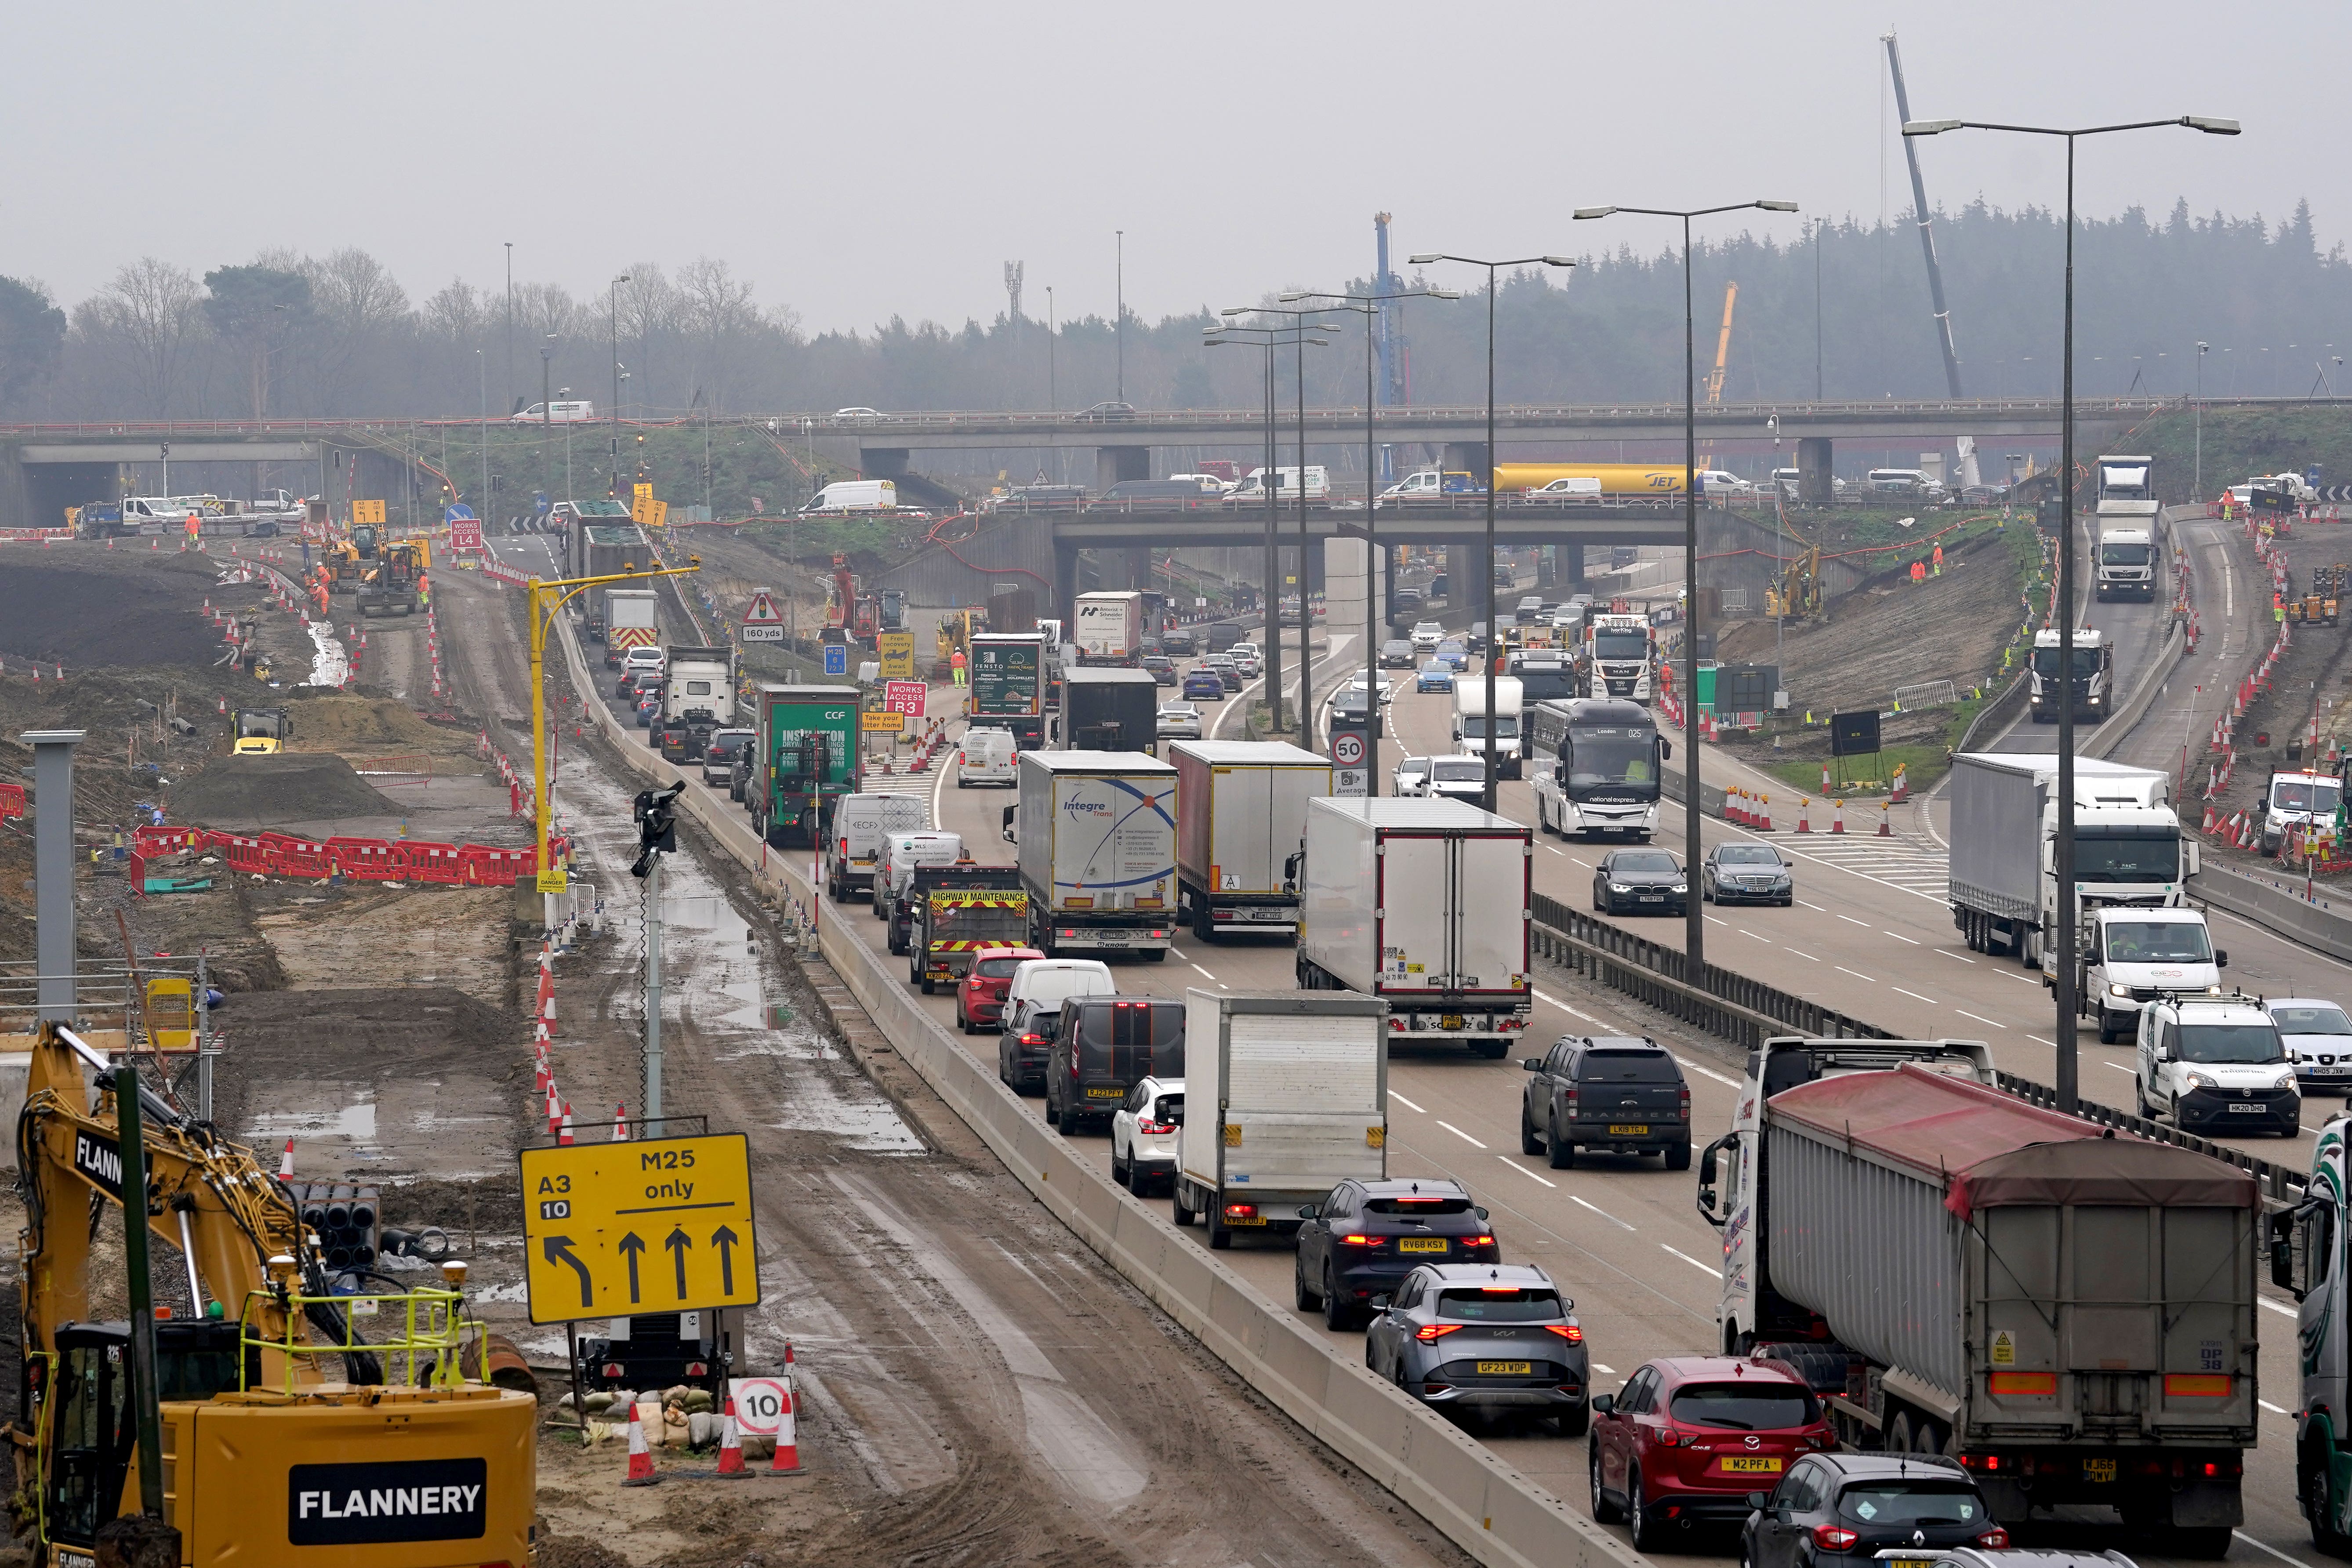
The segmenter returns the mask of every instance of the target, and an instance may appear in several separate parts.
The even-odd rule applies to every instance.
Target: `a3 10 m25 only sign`
[[[761,1298],[747,1141],[740,1133],[525,1150],[520,1153],[528,1294],[531,1321],[548,1323],[644,1312],[757,1306]]]

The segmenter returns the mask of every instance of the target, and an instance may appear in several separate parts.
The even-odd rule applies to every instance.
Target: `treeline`
[[[200,274],[149,257],[126,264],[104,289],[68,308],[34,283],[0,277],[0,416],[47,420],[500,415],[548,387],[609,405],[618,357],[624,410],[641,416],[834,409],[1073,409],[1118,396],[1142,407],[1254,406],[1262,399],[1262,356],[1202,345],[1213,308],[1149,322],[1089,316],[1046,326],[1004,316],[956,328],[895,318],[867,332],[813,332],[728,261],[705,258],[671,271],[644,261],[616,268],[631,280],[587,299],[542,282],[487,289],[456,279],[419,300],[367,252],[348,247],[322,258],[274,253]],[[2294,395],[2337,383],[2336,338],[2352,349],[2352,261],[2316,244],[2307,204],[2286,221],[2192,216],[2179,204],[2159,222],[2139,210],[2083,225],[2076,238],[2078,389],[2087,394],[2183,393],[2195,384],[2200,339],[2208,395]],[[1939,397],[1947,391],[1916,233],[1906,216],[1886,225],[1831,221],[1708,238],[1691,276],[1702,377],[1711,364],[1727,284],[1738,284],[1724,399]],[[1669,400],[1681,396],[1685,279],[1653,220],[1622,217],[1529,236],[1531,247],[1597,244],[1574,270],[1507,278],[1498,300],[1498,395],[1521,403]],[[1980,202],[1938,216],[1936,228],[1968,395],[2040,395],[2058,387],[2063,232],[2049,211],[2002,212]],[[1468,268],[1433,268],[1411,280],[1465,289],[1463,300],[1399,306],[1400,379],[1414,405],[1471,404],[1484,396],[1485,293]],[[1361,403],[1361,330],[1349,322],[1307,356],[1310,403]],[[1328,285],[1364,293],[1368,279]]]

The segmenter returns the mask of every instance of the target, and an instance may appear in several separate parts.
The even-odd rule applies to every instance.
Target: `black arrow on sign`
[[[616,1245],[616,1250],[626,1255],[629,1273],[629,1299],[633,1306],[640,1302],[639,1261],[646,1245],[640,1237],[630,1231]]]
[[[722,1275],[722,1294],[730,1297],[733,1293],[731,1268],[731,1248],[740,1240],[730,1227],[722,1225],[712,1236],[711,1240],[719,1252]]]
[[[672,1251],[675,1258],[677,1296],[682,1301],[688,1298],[686,1252],[693,1244],[691,1238],[679,1227],[675,1227],[664,1243],[666,1248]]]
[[[544,1260],[551,1264],[561,1262],[569,1266],[578,1276],[581,1290],[581,1304],[583,1309],[593,1305],[593,1280],[588,1267],[572,1252],[572,1238],[564,1236],[550,1236],[543,1239]]]

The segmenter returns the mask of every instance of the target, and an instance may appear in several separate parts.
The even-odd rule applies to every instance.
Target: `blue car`
[[[1216,672],[1204,669],[1196,669],[1184,676],[1181,694],[1186,700],[1222,700],[1226,694],[1223,682]]]
[[[1433,656],[1433,661],[1457,671],[1466,668],[1469,663],[1469,655],[1466,647],[1461,641],[1450,639],[1440,644]]]
[[[1453,689],[1454,670],[1453,665],[1433,658],[1418,671],[1415,685],[1416,692],[1449,692]]]

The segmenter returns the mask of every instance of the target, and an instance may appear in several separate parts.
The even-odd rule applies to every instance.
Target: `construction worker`
[[[1940,576],[1943,564],[1943,552],[1939,542],[1934,546],[1933,554],[1933,575]]]
[[[967,683],[967,664],[965,653],[961,647],[953,651],[950,660],[953,686],[963,689]]]
[[[1915,584],[1924,584],[1926,577],[1926,563],[1916,561],[1911,564],[1910,576]]]

